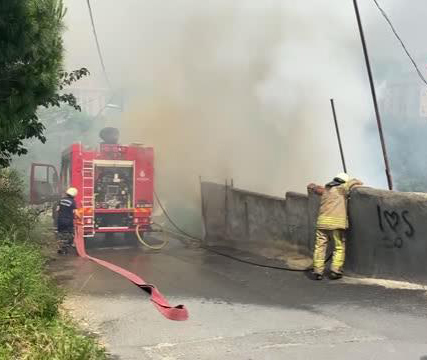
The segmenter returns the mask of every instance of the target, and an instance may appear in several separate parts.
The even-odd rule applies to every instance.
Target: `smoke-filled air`
[[[155,147],[156,191],[170,209],[182,209],[173,213],[189,225],[199,222],[199,178],[223,183],[232,179],[237,187],[284,197],[287,190],[304,191],[308,182],[324,183],[342,169],[329,98],[335,99],[347,164],[350,173],[372,186],[385,187],[386,181],[364,60],[352,2],[339,0],[308,1],[280,0],[226,0],[204,1],[189,0],[156,2],[139,0],[113,1],[93,1],[99,38],[112,88],[124,92],[123,113],[113,116],[106,123],[121,129],[123,143],[139,142]],[[90,26],[88,15],[82,1],[68,0],[67,64],[71,67],[87,66],[93,75],[86,83],[106,87]],[[411,70],[385,23],[370,2],[363,2],[361,9],[374,55],[383,55],[386,48]],[[387,9],[397,16],[402,1],[386,1]]]

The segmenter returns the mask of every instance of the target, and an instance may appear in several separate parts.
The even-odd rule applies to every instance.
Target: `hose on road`
[[[184,305],[172,306],[154,285],[148,283],[143,279],[137,275],[123,268],[104,260],[88,255],[85,246],[85,241],[83,235],[83,228],[81,224],[76,227],[76,231],[74,241],[78,255],[83,258],[90,260],[122,276],[130,281],[135,285],[148,294],[152,303],[162,315],[171,320],[180,321],[187,320],[189,316],[188,312]]]
[[[141,234],[139,230],[140,229],[140,225],[137,225],[136,230],[136,235],[139,242],[144,246],[150,249],[155,250],[160,250],[164,248],[169,242],[169,241],[164,235],[163,237],[163,241],[161,244],[157,245],[152,245],[147,243],[144,239],[144,233]],[[160,232],[161,232],[164,234],[164,232],[162,228]],[[161,227],[160,225],[156,224],[154,225]]]

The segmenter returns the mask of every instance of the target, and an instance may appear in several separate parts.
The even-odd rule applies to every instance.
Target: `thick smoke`
[[[396,189],[404,191],[420,191],[427,192],[427,168],[422,158],[427,150],[426,140],[427,134],[426,119],[427,115],[420,110],[427,105],[426,98],[423,99],[422,93],[427,93],[427,87],[420,79],[416,73],[415,69],[387,24],[377,11],[372,18],[376,25],[368,33],[376,80],[381,86],[380,99],[380,110],[382,115],[386,140],[388,147],[392,172]],[[427,50],[423,35],[427,29],[427,25],[424,19],[427,15],[427,3],[422,0],[416,0],[409,2],[384,0],[380,2],[385,9],[403,41],[417,63],[423,75],[427,77]]]
[[[316,1],[272,0],[199,1],[191,0],[153,2],[138,0],[114,1],[94,2],[98,30],[110,76],[115,86],[126,89],[127,97],[126,107],[119,125],[124,142],[140,142],[154,146],[156,155],[156,183],[158,193],[181,220],[197,223],[199,211],[199,178],[221,182],[233,178],[237,187],[282,196],[289,190],[304,191],[306,184],[312,181],[322,183],[341,170],[341,165],[329,101],[332,96],[336,101],[349,171],[369,184],[384,187],[385,180],[377,133],[367,130],[373,122],[372,106],[357,28],[351,1],[331,0]],[[70,55],[70,63],[98,68],[95,49],[89,36],[88,42],[78,44],[79,54],[87,47],[85,56],[77,61]],[[383,21],[365,2],[361,8],[369,28],[372,21]],[[87,15],[70,0],[70,18],[86,23]],[[69,42],[73,43],[80,35],[70,26]],[[374,55],[378,53],[379,35],[373,32]],[[396,8],[397,1],[388,1],[389,7]]]

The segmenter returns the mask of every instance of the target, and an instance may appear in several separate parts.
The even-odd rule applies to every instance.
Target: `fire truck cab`
[[[96,233],[128,233],[135,232],[137,228],[143,232],[151,230],[151,220],[153,204],[154,178],[154,170],[153,163],[154,159],[153,148],[136,144],[128,145],[121,145],[117,143],[118,137],[118,130],[111,128],[105,128],[100,134],[103,141],[97,150],[87,149],[81,144],[73,144],[62,153],[61,163],[59,173],[54,166],[46,164],[32,164],[30,192],[32,204],[39,204],[57,199],[71,186],[78,189],[78,194],[75,199],[82,215],[84,237],[94,237]]]

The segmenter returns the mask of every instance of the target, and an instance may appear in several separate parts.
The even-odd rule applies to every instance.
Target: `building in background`
[[[406,63],[402,63],[394,62],[395,63],[379,64],[379,77],[378,84],[383,86],[381,98],[381,109],[383,116],[401,121],[417,121],[425,122],[427,119],[427,85],[422,82],[415,72],[414,68]],[[423,75],[427,77],[427,55],[418,59],[417,62],[420,66],[420,70]]]

